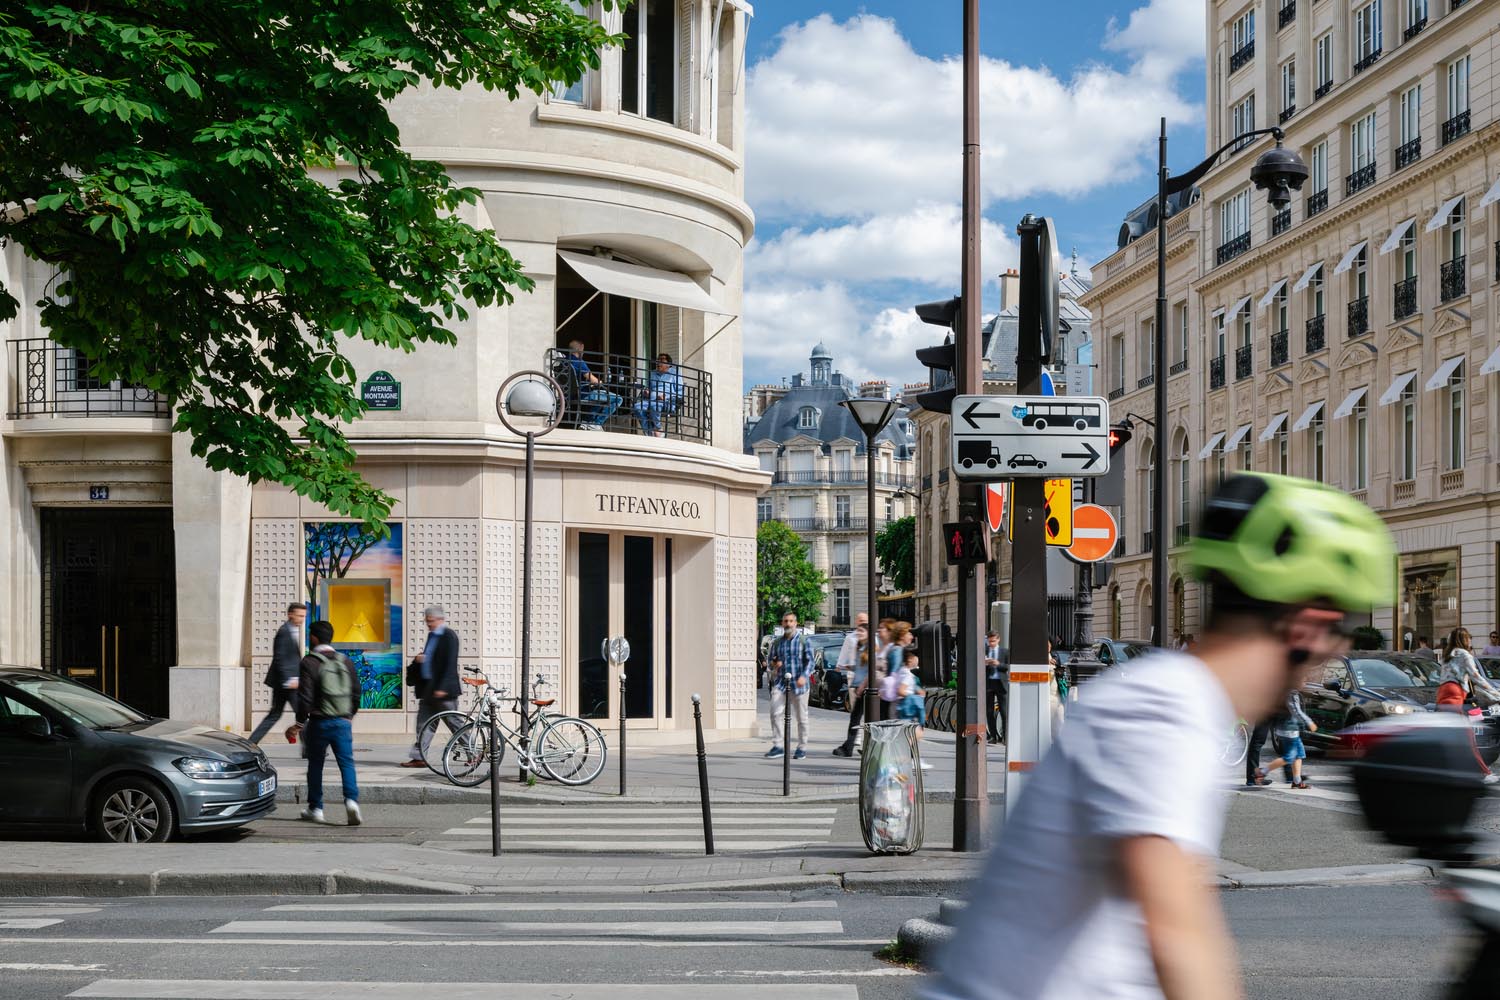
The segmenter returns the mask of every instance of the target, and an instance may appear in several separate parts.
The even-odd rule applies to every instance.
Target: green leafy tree
[[[876,535],[875,544],[877,559],[886,579],[895,592],[906,592],[915,589],[916,572],[915,559],[916,518],[911,515],[892,521]]]
[[[784,613],[793,611],[803,623],[816,621],[824,599],[825,574],[814,566],[808,558],[804,543],[786,524],[775,520],[762,523],[757,531],[757,578],[758,616],[763,632],[775,627]]]
[[[462,221],[479,192],[455,186],[439,163],[417,160],[401,148],[388,103],[421,85],[449,88],[475,84],[511,97],[579,79],[613,38],[566,0],[362,0],[358,3],[256,0],[13,0],[0,6],[0,244],[11,242],[62,272],[36,303],[53,339],[91,358],[93,375],[154,389],[175,406],[175,430],[191,435],[193,452],[215,469],[279,483],[378,530],[393,502],[357,476],[344,428],[362,414],[355,369],[339,349],[344,337],[410,352],[420,343],[454,344],[448,324],[467,319],[467,307],[503,303],[533,285],[492,233]],[[0,284],[0,320],[15,316],[20,303]]]

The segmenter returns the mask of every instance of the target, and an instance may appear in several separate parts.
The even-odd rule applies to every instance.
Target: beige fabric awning
[[[1280,430],[1287,420],[1289,413],[1284,411],[1273,417],[1259,436],[1259,442],[1265,442],[1270,441]]]
[[[681,273],[642,266],[571,251],[560,250],[559,255],[584,280],[603,293],[732,317],[734,312],[723,307],[688,276]]]

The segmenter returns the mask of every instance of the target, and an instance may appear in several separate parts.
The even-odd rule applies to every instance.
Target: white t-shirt
[[[1171,651],[1130,662],[1125,673],[1112,672],[1088,685],[1048,754],[1035,768],[975,887],[952,944],[939,956],[936,973],[919,994],[926,1000],[1142,1000],[1161,997],[1139,907],[1125,895],[1113,859],[1113,841],[1137,835],[1163,835],[1194,855],[1212,859],[1218,852],[1226,806],[1218,753],[1236,716],[1220,684],[1196,658]]]

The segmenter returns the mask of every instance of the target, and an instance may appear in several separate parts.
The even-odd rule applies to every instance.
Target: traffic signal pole
[[[986,721],[981,711],[981,699],[986,689],[981,640],[985,624],[985,566],[959,566],[957,655],[958,663],[956,774],[954,809],[954,851],[981,851],[985,845],[988,805]],[[961,295],[962,311],[956,342],[956,381],[959,394],[983,393],[981,346],[982,289],[980,238],[979,25],[979,0],[963,0],[963,178]],[[959,489],[960,519],[982,519],[985,487],[983,483],[965,483]],[[1045,621],[1045,596],[1040,620]]]

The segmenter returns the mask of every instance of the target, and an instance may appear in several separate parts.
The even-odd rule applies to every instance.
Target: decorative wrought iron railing
[[[1253,372],[1253,345],[1246,344],[1236,349],[1235,356],[1235,376],[1237,381],[1249,378]]]
[[[1217,248],[1216,257],[1216,265],[1221,265],[1251,250],[1251,233],[1246,232],[1225,242]]]
[[[1369,300],[1368,296],[1363,296],[1349,302],[1347,308],[1347,337],[1352,339],[1362,336],[1370,331],[1368,312]]]
[[[1210,360],[1209,386],[1211,390],[1222,388],[1225,384],[1225,376],[1226,358],[1221,355]]]
[[[1401,169],[1418,161],[1421,157],[1421,137],[1417,137],[1397,147],[1395,154],[1396,169]]]
[[[1325,188],[1310,195],[1307,200],[1307,216],[1311,217],[1318,214],[1323,211],[1328,207],[1328,190]]]
[[[1441,278],[1440,293],[1442,301],[1447,302],[1465,295],[1467,291],[1466,276],[1467,260],[1466,256],[1459,256],[1441,264]]]
[[[1255,44],[1253,40],[1244,45],[1230,56],[1229,69],[1231,74],[1246,65],[1253,59],[1255,52]]]
[[[1393,317],[1398,320],[1407,318],[1417,313],[1418,291],[1418,278],[1414,276],[1395,283],[1393,290]]]
[[[1275,368],[1289,363],[1289,330],[1284,329],[1274,332],[1270,339],[1270,367]]]
[[[1442,141],[1445,146],[1469,133],[1471,129],[1471,111],[1465,110],[1453,116],[1444,122],[1442,128]]]
[[[104,381],[90,374],[91,361],[77,350],[59,345],[47,338],[25,338],[11,341],[13,390],[9,417],[13,419],[41,416],[113,417],[122,416],[168,417],[171,411],[168,400],[149,389],[117,381]]]
[[[712,374],[706,371],[673,362],[665,376],[657,372],[655,359],[587,351],[576,357],[566,350],[551,347],[545,354],[546,369],[558,380],[565,393],[562,427],[572,428],[599,427],[610,432],[643,432],[654,423],[666,437],[708,443],[712,434]]]
[[[1363,167],[1356,170],[1346,177],[1346,195],[1352,195],[1374,184],[1377,175],[1376,164],[1372,162]]]
[[[1317,315],[1308,318],[1305,327],[1305,353],[1310,354],[1324,350],[1326,346],[1325,323],[1326,316],[1322,315]]]

